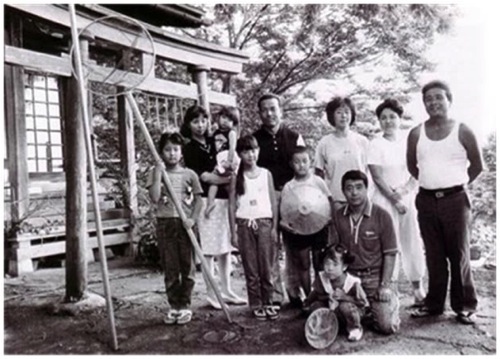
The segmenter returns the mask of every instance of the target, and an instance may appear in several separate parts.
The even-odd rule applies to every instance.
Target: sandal
[[[457,321],[465,325],[473,325],[475,322],[475,313],[473,312],[459,312],[456,317]]]
[[[175,309],[170,309],[165,316],[163,321],[164,321],[165,324],[170,325],[176,324],[179,316],[179,311]]]
[[[253,316],[258,320],[266,320],[266,312],[264,308],[257,308],[252,311]]]
[[[426,306],[422,306],[415,309],[415,310],[410,313],[411,317],[416,318],[421,318],[428,317],[437,316],[442,314],[442,311],[431,310],[427,307]]]
[[[278,319],[279,315],[279,311],[275,308],[277,307],[275,306],[269,305],[271,306],[267,306],[263,309],[265,309],[265,313],[268,319],[273,320],[274,320]]]
[[[181,324],[179,325],[185,324],[190,322],[192,318],[192,311],[188,309],[183,309],[179,311],[179,315],[177,319],[177,324]]]

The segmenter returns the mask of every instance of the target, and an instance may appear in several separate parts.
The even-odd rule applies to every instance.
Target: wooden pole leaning
[[[206,274],[206,275],[227,318],[230,323],[232,322],[226,303],[223,300],[220,291],[213,278],[206,262],[202,251],[198,243],[195,235],[191,228],[186,227],[186,216],[178,199],[174,192],[170,180],[166,171],[162,171],[162,178],[173,201],[175,207],[180,216],[182,222],[190,239],[196,254],[200,260],[203,270]],[[161,163],[163,162],[157,151],[152,139],[141,115],[139,109],[135,100],[130,92],[126,92],[125,95],[140,128],[146,140],[148,146],[153,156],[156,163]]]
[[[88,113],[86,90],[83,81],[83,75],[80,51],[78,37],[75,8],[74,4],[69,4],[70,15],[71,19],[71,31],[75,57],[74,62],[79,85],[82,107],[82,115],[88,162],[88,166],[91,184],[93,205],[94,209],[100,261],[103,279],[105,295],[112,338],[112,346],[113,350],[118,350],[118,344],[114,318],[114,315],[109,285],[109,281],[102,226],[101,216],[99,202],[93,152]]]

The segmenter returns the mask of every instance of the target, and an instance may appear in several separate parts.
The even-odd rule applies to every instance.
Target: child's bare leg
[[[215,198],[217,193],[218,187],[217,185],[211,185],[209,188],[207,196],[207,203],[206,208],[204,214],[206,218],[209,218],[212,211],[214,210],[215,206]]]

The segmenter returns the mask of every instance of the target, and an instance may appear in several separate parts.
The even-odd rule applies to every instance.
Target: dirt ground
[[[192,322],[184,326],[166,326],[162,321],[162,314],[167,308],[162,273],[140,266],[125,258],[115,258],[108,262],[116,328],[119,346],[119,351],[112,351],[110,325],[105,307],[86,312],[74,313],[54,313],[53,307],[62,301],[65,290],[65,277],[64,268],[44,269],[20,277],[4,279],[4,354],[290,354],[357,354],[383,355],[416,354],[448,355],[481,354],[492,355],[496,353],[496,269],[491,267],[479,266],[473,270],[481,302],[475,325],[469,326],[458,324],[452,312],[448,311],[437,319],[413,319],[409,317],[408,307],[412,302],[409,283],[403,280],[399,285],[401,304],[401,331],[393,336],[383,336],[366,330],[363,339],[356,343],[347,342],[345,334],[340,334],[331,346],[323,350],[315,350],[308,345],[304,337],[304,319],[298,310],[283,308],[279,320],[259,322],[250,317],[246,306],[230,306],[231,324],[223,312],[209,307],[204,299],[205,288],[200,273],[197,273],[193,301],[194,316]],[[103,286],[99,262],[89,265],[89,291],[103,295]],[[244,281],[240,266],[236,265],[233,275],[233,288],[245,297]]]

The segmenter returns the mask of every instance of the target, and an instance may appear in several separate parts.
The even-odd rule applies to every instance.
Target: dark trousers
[[[440,312],[444,310],[447,291],[449,272],[451,272],[451,282],[450,295],[451,307],[455,312],[466,311],[475,311],[478,303],[470,265],[470,250],[469,246],[471,227],[471,206],[466,192],[462,191],[441,198],[437,198],[431,194],[419,193],[416,198],[416,207],[418,211],[418,221],[425,248],[429,279],[428,293],[426,299],[426,304],[431,311]]]
[[[237,219],[237,226],[238,244],[243,266],[246,281],[249,304],[252,309],[271,304],[272,303],[273,289],[272,274],[275,246],[271,238],[272,220],[267,218],[253,220]]]
[[[312,255],[312,263],[315,275],[322,270],[322,264],[320,258],[321,249],[326,245],[328,238],[328,228],[326,227],[319,232],[309,235],[300,235],[291,233],[285,230],[282,231],[286,257],[286,289],[290,300],[300,299],[302,289],[306,298],[311,290],[311,276],[310,271]]]
[[[179,218],[158,218],[157,225],[157,238],[161,261],[164,272],[164,277],[166,292],[170,306],[174,309],[187,309],[191,304],[191,296],[195,281],[195,268],[193,254],[193,248],[190,239]]]

